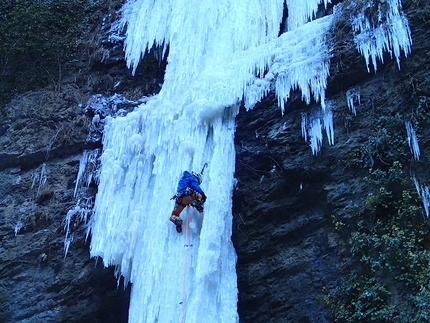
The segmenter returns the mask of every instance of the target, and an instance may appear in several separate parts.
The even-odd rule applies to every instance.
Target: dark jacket
[[[201,194],[205,195],[203,191],[200,187],[198,183],[198,181],[196,177],[187,171],[184,171],[183,175],[178,184],[177,192],[178,191],[179,192],[186,188],[187,187],[189,187],[198,192]]]

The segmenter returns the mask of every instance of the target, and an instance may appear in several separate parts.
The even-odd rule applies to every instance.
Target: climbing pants
[[[188,195],[182,196],[180,196],[175,199],[175,204],[174,208],[172,212],[171,219],[175,219],[180,216],[180,214],[185,207],[188,206],[195,201],[200,201],[202,197],[200,193],[193,191]]]

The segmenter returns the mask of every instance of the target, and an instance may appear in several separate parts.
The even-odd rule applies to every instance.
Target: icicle
[[[89,198],[83,200],[78,200],[74,208],[68,211],[65,220],[64,229],[65,233],[64,244],[64,250],[65,254],[64,257],[66,257],[71,243],[73,242],[74,238],[72,231],[71,224],[73,220],[74,223],[73,228],[80,224],[86,225],[89,217],[89,215],[92,211],[93,203],[93,198]]]
[[[374,9],[378,14],[378,22],[372,22],[364,14],[365,9],[371,8],[373,6],[377,7],[372,3],[366,2],[358,13],[350,19],[351,21],[355,35],[354,40],[359,51],[363,55],[365,59],[368,72],[370,72],[370,59],[376,73],[377,67],[377,58],[383,63],[383,51],[388,52],[391,57],[395,57],[400,70],[400,59],[402,50],[407,58],[410,51],[412,42],[410,29],[406,18],[401,11],[401,2],[398,0],[386,0],[387,7],[384,11],[381,5]]]
[[[300,0],[286,0],[287,5],[288,9],[287,28],[288,31],[294,30],[303,25],[309,21],[314,19],[318,9],[319,4],[323,2],[326,9],[327,4],[331,2],[330,0],[304,0],[306,1]]]
[[[40,190],[42,186],[46,183],[47,178],[46,171],[46,163],[43,163],[40,170],[40,174],[37,174],[37,172],[33,173],[32,178],[32,183],[31,188],[34,188],[37,183],[36,197],[37,196],[40,194]]]
[[[302,136],[307,142],[308,126],[308,118],[306,113],[304,112],[302,112],[301,115],[301,130]]]
[[[418,181],[415,177],[413,177],[414,183],[419,196],[422,198],[423,204],[424,209],[427,217],[429,217],[430,216],[429,212],[430,204],[430,191],[429,186],[420,186],[419,182]]]
[[[421,193],[422,198],[425,211],[425,212],[428,218],[430,216],[429,212],[429,208],[430,204],[429,205],[430,197],[430,191],[428,186],[424,187],[423,186]]]
[[[411,122],[410,121],[406,121],[405,124],[407,132],[408,142],[411,152],[414,157],[415,160],[419,160],[420,155],[420,151],[417,137],[414,129]]]
[[[80,159],[78,174],[76,180],[75,188],[74,193],[74,197],[76,197],[76,194],[78,186],[80,182],[81,177],[85,169],[87,160],[88,160],[88,151],[86,150],[85,149],[82,156]]]
[[[320,150],[322,143],[322,127],[320,118],[317,116],[313,116],[310,122],[310,128],[309,132],[310,138],[310,144],[312,151],[313,155],[316,155]]]
[[[15,237],[17,235],[23,226],[23,225],[21,221],[22,220],[18,220],[14,228]]]
[[[421,197],[421,191],[418,181],[415,177],[413,177],[414,183],[419,196]]]
[[[75,188],[74,193],[74,197],[76,197],[79,186],[83,183],[87,187],[90,185],[92,180],[97,178],[96,171],[97,173],[96,165],[97,159],[99,152],[99,148],[94,150],[84,150],[83,154],[80,159],[79,168],[76,180]],[[92,167],[87,170],[89,162]],[[81,179],[85,176],[84,180]]]
[[[324,129],[326,133],[329,145],[334,145],[334,127],[333,123],[332,102],[328,101],[326,108],[319,111],[314,111],[310,114],[310,118],[306,113],[302,112],[301,126],[302,138],[303,136],[306,142],[309,134],[310,144],[312,152],[315,156],[320,150],[322,145],[323,136],[322,131]]]
[[[331,108],[331,104],[329,109],[327,105],[326,109],[323,112],[323,125],[326,132],[329,145],[334,145],[334,131],[333,118],[333,114]]]
[[[357,101],[359,105],[361,104],[361,100],[360,93],[354,88],[350,88],[346,93],[346,98],[349,109],[356,115],[356,109],[354,105],[354,101]]]
[[[279,49],[274,50],[275,57],[274,62],[269,70],[272,74],[277,75],[275,87],[279,105],[282,113],[284,113],[285,103],[288,99],[292,90],[300,89],[302,93],[302,100],[309,104],[312,98],[317,102],[321,102],[321,105],[324,109],[325,93],[329,73],[330,49],[326,42],[325,36],[328,31],[332,21],[333,16],[327,16],[307,24],[299,28],[293,33],[286,33],[280,36],[278,40],[279,44]]]
[[[36,205],[34,201],[35,200],[29,199],[25,201],[19,206],[19,207],[17,211],[19,215],[19,218],[14,228],[15,235],[17,235],[19,232],[24,226],[30,217],[34,216]]]

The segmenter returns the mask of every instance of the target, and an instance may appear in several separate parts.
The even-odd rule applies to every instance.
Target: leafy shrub
[[[373,191],[369,193],[360,214],[356,230],[351,233],[347,244],[349,257],[349,261],[345,268],[347,272],[342,285],[336,288],[326,296],[325,300],[333,312],[336,322],[429,322],[430,314],[430,291],[427,286],[430,278],[430,236],[430,225],[422,219],[422,205],[410,178],[406,177],[399,162],[394,162],[392,166],[385,171],[379,169],[371,172],[366,181],[373,187]]]
[[[21,93],[51,83],[58,85],[65,72],[66,64],[76,59],[85,29],[83,23],[98,7],[97,2],[89,0],[1,0],[0,5],[0,15],[2,23],[0,27],[0,72],[2,79],[0,86],[0,106],[14,94]]]

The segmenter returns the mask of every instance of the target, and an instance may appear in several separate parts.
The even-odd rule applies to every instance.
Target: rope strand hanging
[[[189,246],[193,246],[188,244],[188,233],[190,214],[190,209],[188,205],[187,210],[187,217],[185,227],[185,234],[184,255],[184,263],[182,277],[182,287],[180,304],[180,308],[179,323],[182,323],[183,315],[183,305],[185,290],[185,281],[186,267],[187,249]]]

